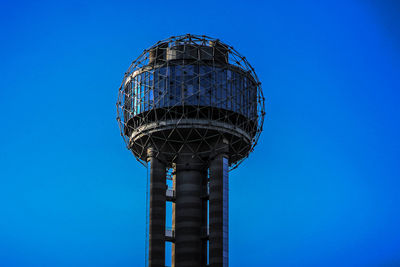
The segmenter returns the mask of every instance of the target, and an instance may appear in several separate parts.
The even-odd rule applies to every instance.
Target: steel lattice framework
[[[265,113],[264,99],[259,80],[253,68],[246,59],[237,52],[233,47],[213,38],[188,34],[180,36],[174,36],[158,42],[143,52],[129,67],[120,86],[117,104],[117,117],[122,135],[128,147],[143,165],[146,161],[146,149],[150,146],[155,147],[158,154],[168,166],[172,166],[179,155],[186,154],[206,161],[215,149],[215,145],[224,140],[229,146],[229,164],[231,169],[235,168],[246,158],[256,145],[262,130]]]

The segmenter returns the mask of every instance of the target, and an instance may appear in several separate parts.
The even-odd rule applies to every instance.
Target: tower
[[[122,136],[137,160],[148,167],[148,195],[146,261],[146,267],[165,267],[165,242],[172,242],[172,267],[227,267],[228,263],[229,170],[236,168],[249,154],[256,144],[262,129],[264,114],[264,100],[260,83],[254,70],[244,57],[239,54],[233,47],[213,38],[188,34],[181,36],[174,36],[159,42],[144,51],[131,65],[123,78],[117,103],[118,120]],[[172,202],[172,227],[166,225],[166,202]]]

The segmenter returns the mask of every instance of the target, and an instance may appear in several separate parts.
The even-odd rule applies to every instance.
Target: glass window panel
[[[161,78],[159,75],[159,69],[155,69],[154,72],[154,81],[153,98],[153,104],[154,108],[159,108],[160,106],[159,99],[160,101],[160,94],[159,96],[160,88]]]
[[[174,77],[175,72],[173,66],[169,66],[167,70],[167,75],[166,88],[166,92],[164,100],[165,102],[165,106],[170,106],[170,101],[171,96],[173,99],[175,90],[174,88],[175,84]]]
[[[233,89],[232,78],[232,74],[230,70],[228,70],[226,71],[227,77],[226,75],[227,81],[226,87],[227,99],[226,98],[227,103],[226,108],[229,110],[233,109],[232,108],[232,93]]]
[[[200,95],[199,82],[199,67],[198,65],[194,65],[193,68],[193,81],[194,89],[196,94]]]
[[[240,113],[242,113],[243,97],[243,93],[242,95],[243,89],[243,77],[241,74],[239,82],[239,87],[237,93],[237,111]]]
[[[257,109],[257,88],[255,84],[253,84],[252,89],[252,101],[251,99],[252,103],[251,103],[252,105],[252,118],[254,119],[256,117]]]
[[[148,100],[149,102],[148,98],[149,94],[148,93],[149,89],[148,91],[148,72],[144,72],[143,75],[143,82],[144,98],[144,102],[143,100],[144,106],[144,111],[148,110]]]
[[[182,67],[180,66],[175,66],[175,91],[174,98],[172,104],[175,105],[181,101],[182,97]]]
[[[154,97],[153,90],[154,89],[150,88],[149,93],[149,108],[153,108],[154,106]]]
[[[155,69],[154,72],[154,80],[153,99],[153,105],[155,108],[159,108],[160,106],[160,102],[162,82],[162,78],[160,74],[160,69]]]
[[[244,103],[243,108],[244,106],[243,110],[243,114],[247,116],[247,99],[248,101],[247,96],[247,79],[245,76],[244,81],[243,85],[244,83],[243,93]]]
[[[137,75],[136,78],[136,115],[140,113],[140,75]]]
[[[143,112],[144,110],[144,80],[143,73],[141,74],[140,83],[140,91],[141,103],[140,107],[141,106],[140,112]]]
[[[186,104],[193,105],[195,104],[194,97],[195,90],[194,89],[194,81],[193,70],[193,66],[189,65],[187,66],[185,66],[183,70],[183,76],[184,86],[183,90],[185,98]]]
[[[241,74],[237,73],[235,75],[235,89],[233,102],[235,112],[239,112],[240,106],[240,100],[241,82]]]
[[[200,85],[200,89],[203,93],[205,97],[204,96],[203,103],[205,105],[211,105],[212,93],[211,82],[210,82],[212,78],[211,72],[211,68],[208,66],[199,66],[199,77],[200,75],[199,81]]]

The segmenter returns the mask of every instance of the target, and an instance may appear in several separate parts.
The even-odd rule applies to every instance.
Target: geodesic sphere
[[[229,150],[228,154],[231,167],[236,167],[253,149],[261,132],[264,115],[264,100],[261,89],[260,83],[254,71],[245,58],[241,56],[231,47],[215,39],[203,36],[185,35],[167,39],[159,42],[143,52],[132,64],[126,73],[119,91],[119,98],[117,104],[121,133],[126,142],[128,147],[139,161],[146,162],[147,148],[151,146],[160,153],[160,157],[170,165],[174,163],[179,156],[190,155],[206,161],[215,151],[216,145],[223,141],[229,144]]]

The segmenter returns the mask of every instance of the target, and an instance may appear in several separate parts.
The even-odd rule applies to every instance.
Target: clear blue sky
[[[0,266],[94,266],[144,266],[145,197],[146,171],[125,148],[117,126],[115,105],[118,87],[128,66],[143,50],[159,40],[174,35],[190,33],[216,37],[233,46],[251,62],[263,84],[267,115],[264,131],[254,153],[230,177],[230,266],[400,266],[400,260],[400,139],[399,111],[400,80],[400,3],[394,0],[279,1],[121,1],[2,1],[0,8],[0,122]]]

